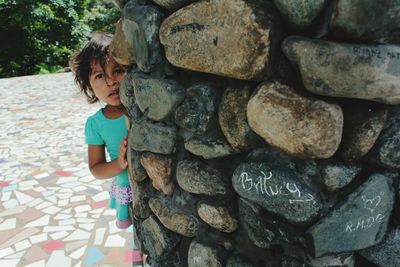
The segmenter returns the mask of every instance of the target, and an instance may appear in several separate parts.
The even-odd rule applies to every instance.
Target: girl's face
[[[119,89],[120,83],[124,77],[126,73],[125,68],[119,64],[111,57],[109,57],[106,63],[104,71],[99,62],[95,61],[91,61],[91,67],[92,71],[90,74],[89,81],[92,88],[96,97],[100,100],[112,106],[117,106],[121,105],[121,102],[119,94]]]

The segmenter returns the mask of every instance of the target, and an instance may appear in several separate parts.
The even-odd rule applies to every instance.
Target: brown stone
[[[222,131],[228,142],[235,148],[244,151],[249,150],[253,148],[262,141],[260,137],[254,133],[247,123],[246,112],[246,107],[251,95],[250,86],[243,86],[243,88],[227,88],[224,93],[219,108],[219,122]]]
[[[145,169],[152,182],[154,188],[163,192],[168,195],[172,194],[174,189],[174,185],[171,180],[171,171],[172,159],[168,157],[161,155],[156,154],[149,152],[144,152],[141,157],[141,163]]]
[[[215,206],[205,203],[200,203],[198,207],[198,214],[201,219],[211,226],[223,232],[233,232],[237,229],[238,225],[237,219],[233,218],[230,212],[226,207],[220,206]]]
[[[343,113],[340,106],[315,99],[305,97],[300,95],[292,88],[284,84],[276,82],[267,82],[260,85],[257,92],[249,102],[247,108],[247,115],[250,127],[270,144],[281,149],[289,154],[305,158],[330,158],[336,151],[341,141],[343,124]]]
[[[140,152],[138,152],[131,148],[130,141],[128,138],[128,143],[127,147],[128,147],[127,151],[128,167],[128,173],[131,180],[134,181],[138,182],[142,181],[147,178],[147,174],[140,162]]]
[[[177,11],[164,20],[160,28],[160,41],[165,47],[166,57],[173,65],[187,69],[240,79],[249,80],[259,80],[267,73],[273,48],[272,41],[275,29],[275,20],[269,8],[265,8],[254,1],[234,0],[212,0],[208,1],[198,1]]]
[[[175,232],[188,237],[193,237],[197,235],[200,229],[201,223],[199,219],[187,209],[184,209],[178,206],[167,198],[154,197],[149,200],[149,204],[150,208],[154,213],[163,225],[168,229]]]
[[[115,32],[112,41],[110,45],[110,51],[114,58],[119,64],[126,65],[130,65],[134,62],[133,49],[129,42],[128,41],[122,28],[123,23],[120,19],[116,24]]]

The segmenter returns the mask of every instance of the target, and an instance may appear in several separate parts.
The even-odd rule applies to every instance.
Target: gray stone
[[[193,2],[195,2],[195,0],[151,0],[160,6],[168,10],[169,11],[174,11],[187,5]]]
[[[257,247],[264,248],[268,248],[274,245],[285,243],[292,243],[298,241],[298,236],[297,231],[281,222],[273,218],[262,215],[262,211],[261,207],[243,198],[239,198],[239,214],[241,226],[242,226],[250,239]]]
[[[345,254],[340,254],[330,255],[318,258],[310,258],[308,259],[308,263],[313,267],[354,267],[355,261],[354,254],[352,253],[343,253]]]
[[[127,157],[128,161],[128,171],[129,177],[131,181],[139,182],[142,181],[147,178],[147,174],[145,169],[143,167],[140,162],[141,155],[140,152],[138,152],[131,148],[131,142],[129,138],[128,141]]]
[[[223,232],[234,232],[238,226],[238,222],[236,218],[234,218],[232,213],[227,207],[201,202],[198,206],[198,210],[197,210],[199,217],[209,225]]]
[[[253,265],[242,258],[236,255],[237,256],[234,256],[230,257],[227,261],[226,267],[253,267]]]
[[[179,241],[179,236],[165,228],[162,224],[155,219],[154,216],[151,216],[142,222],[142,231],[141,235],[143,239],[143,243],[145,247],[149,253],[151,258],[158,260],[167,258],[168,256],[173,250]]]
[[[152,184],[155,189],[160,190],[165,194],[170,195],[174,192],[175,187],[173,182],[171,178],[172,170],[172,159],[166,156],[162,155],[155,154],[150,152],[144,152],[141,156],[140,162],[145,169],[149,177],[152,181]]]
[[[144,74],[135,74],[132,81],[137,104],[141,111],[149,118],[156,121],[162,121],[169,117],[175,109],[183,100],[185,96],[185,91],[183,87],[174,80],[166,79],[156,79]]]
[[[343,109],[344,113],[344,125],[342,142],[339,148],[338,153],[343,160],[348,161],[352,161],[360,159],[368,153],[375,143],[385,124],[387,117],[387,108],[377,107],[372,106],[372,105],[361,107],[353,103]]]
[[[228,142],[236,149],[244,151],[252,149],[258,145],[262,144],[262,139],[252,131],[247,122],[246,113],[246,107],[251,95],[250,86],[244,86],[241,88],[236,88],[230,87],[225,90],[219,106],[218,116],[221,129]]]
[[[388,232],[386,237],[384,241],[379,244],[372,247],[360,251],[359,253],[370,261],[380,266],[389,267],[396,267],[400,266],[400,228],[398,227]]]
[[[211,159],[223,157],[235,154],[238,152],[229,145],[223,138],[216,139],[210,138],[193,137],[185,141],[184,146],[186,150],[190,152],[195,155],[203,157],[205,159]]]
[[[239,195],[260,205],[267,210],[280,216],[294,224],[308,224],[317,217],[322,205],[319,195],[310,188],[300,179],[298,174],[284,166],[278,167],[274,167],[265,162],[250,162],[240,164],[233,173],[232,179],[232,183],[235,190]]]
[[[352,193],[345,198],[343,202],[337,205],[330,213],[309,229],[306,233],[308,239],[310,252],[316,257],[320,257],[329,254],[346,252],[363,249],[374,245],[382,241],[385,234],[393,206],[394,198],[394,191],[391,185],[390,179],[381,174],[372,174],[364,183]]]
[[[325,7],[327,0],[312,0],[314,1],[306,0],[308,1],[299,0],[295,1],[291,0],[273,0],[274,3],[283,16],[288,22],[288,24],[300,29],[304,29],[311,25],[311,24],[321,11]]]
[[[342,136],[343,118],[343,114],[340,106],[316,99],[302,96],[289,86],[276,81],[262,83],[257,91],[248,103],[247,110],[247,116],[250,127],[259,135],[270,144],[283,150],[288,154],[304,158],[329,158],[334,154],[339,146]]]
[[[350,39],[358,39],[370,41],[375,40],[383,42],[398,42],[400,38],[398,25],[400,24],[400,1],[398,0],[379,1],[369,0],[339,0],[336,4],[331,18],[330,29],[334,36],[341,39],[345,38]]]
[[[134,73],[133,71],[129,71],[125,76],[121,84],[119,89],[119,93],[121,101],[122,104],[129,110],[131,107],[136,105],[136,103],[133,86],[133,80]]]
[[[398,109],[391,114],[383,130],[375,144],[367,156],[368,161],[372,162],[387,168],[400,168],[400,109]]]
[[[211,196],[222,195],[226,195],[228,191],[228,183],[226,179],[222,173],[216,169],[198,161],[194,160],[184,160],[177,163],[176,174],[177,181],[180,187],[186,191],[192,193],[197,194],[201,194]]]
[[[175,120],[178,125],[183,128],[192,132],[199,134],[201,134],[207,131],[213,122],[213,118],[216,117],[217,107],[217,100],[215,90],[210,84],[195,84],[187,89],[186,93],[186,97],[183,103],[176,109],[175,116]]]
[[[135,218],[145,219],[149,217],[151,215],[151,211],[149,207],[148,202],[150,198],[154,193],[154,190],[148,180],[147,180],[143,182],[137,182],[133,181],[131,184],[132,196],[133,194],[132,207],[133,205],[132,211]]]
[[[195,240],[193,240],[190,245],[189,249],[188,258],[188,267],[205,267],[203,266],[212,267],[221,267],[225,266],[225,265],[221,258],[218,256],[217,249],[213,247],[200,243]]]
[[[356,164],[337,162],[339,161],[328,161],[330,162],[325,162],[321,164],[321,171],[320,171],[322,183],[328,191],[335,191],[341,189],[347,185],[357,177],[360,173],[362,169],[362,165],[355,163]]]
[[[109,50],[116,62],[123,65],[130,65],[134,63],[133,50],[133,49],[130,44],[127,40],[124,32],[122,29],[122,21],[120,20],[116,23],[115,30],[115,31]]]
[[[158,218],[163,225],[168,229],[181,235],[188,237],[192,237],[196,236],[201,228],[202,223],[200,221],[195,215],[188,210],[183,209],[174,203],[170,200],[166,198],[158,197],[154,197],[149,200],[149,205],[151,209]]]
[[[281,260],[281,267],[311,267],[310,265],[306,263],[301,260],[291,257],[284,255]]]
[[[159,27],[164,16],[155,6],[141,4],[136,1],[129,1],[124,7],[122,14],[122,28],[125,34],[125,36],[131,47],[133,47],[133,54],[136,63],[139,69],[145,72],[151,72],[155,69],[160,68],[164,63],[163,49],[159,41],[158,35]]]
[[[262,6],[256,1],[232,0],[211,0],[209,1],[199,1],[177,11],[164,20],[160,28],[160,41],[165,47],[166,56],[170,63],[176,66],[196,71],[211,73],[223,76],[246,80],[260,79],[267,73],[273,50],[275,50],[274,35],[277,30],[277,24],[271,10]]]
[[[316,94],[339,97],[365,99],[379,102],[387,104],[400,104],[400,46],[388,45],[364,45],[344,43],[337,43],[292,36],[285,39],[282,44],[282,48],[287,57],[299,67],[303,82],[306,89]]]
[[[138,151],[148,151],[156,153],[165,154],[171,154],[175,152],[176,146],[177,131],[176,127],[172,126],[165,125],[158,123],[158,124],[147,121],[144,119],[139,120],[133,120],[129,137],[131,144],[132,148]]]

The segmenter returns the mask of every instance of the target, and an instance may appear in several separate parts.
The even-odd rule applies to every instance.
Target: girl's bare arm
[[[104,146],[94,145],[88,145],[88,154],[89,168],[94,177],[100,179],[106,179],[111,178],[117,175],[122,171],[126,169],[128,164],[126,158],[126,138],[121,142],[120,149],[118,159],[108,162],[106,160],[105,154],[105,150]]]

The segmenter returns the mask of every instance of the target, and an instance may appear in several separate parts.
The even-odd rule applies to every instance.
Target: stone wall
[[[111,49],[118,62],[132,65],[119,91],[129,114],[129,170],[134,197],[132,212],[135,222],[137,241],[145,253],[149,254],[151,266],[400,266],[399,187],[398,169],[400,165],[400,75],[400,9],[400,0],[339,0],[335,1],[253,0],[133,0],[115,2],[122,10]]]

